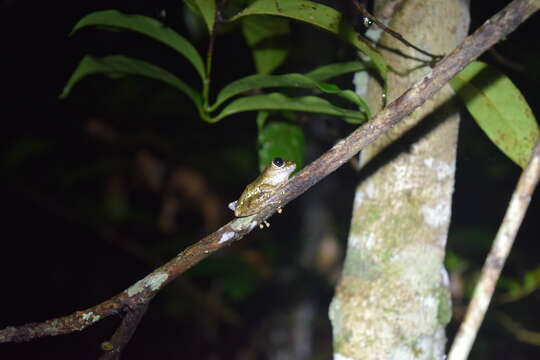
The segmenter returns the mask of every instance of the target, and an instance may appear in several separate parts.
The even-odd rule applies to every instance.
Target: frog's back
[[[236,204],[235,213],[236,216],[245,216],[252,215],[254,206],[253,198],[258,192],[257,187],[252,184],[248,184],[244,190]]]

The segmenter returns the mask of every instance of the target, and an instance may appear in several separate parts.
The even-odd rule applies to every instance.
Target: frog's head
[[[296,163],[292,161],[286,161],[279,157],[275,157],[277,158],[273,158],[271,164],[267,166],[264,172],[265,183],[273,185],[279,185],[287,180],[292,172],[296,169]]]

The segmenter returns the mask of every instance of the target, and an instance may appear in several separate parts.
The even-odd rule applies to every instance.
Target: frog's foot
[[[235,211],[236,207],[237,201],[234,201],[228,204],[228,208],[233,211]]]
[[[282,214],[283,212],[283,210],[280,206],[277,210],[278,215],[279,214]]]
[[[263,221],[263,222],[259,224],[259,228],[262,229],[264,229],[265,225],[268,229],[270,227],[270,223],[268,221],[264,220]]]

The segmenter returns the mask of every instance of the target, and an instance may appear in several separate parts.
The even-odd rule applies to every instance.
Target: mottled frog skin
[[[234,211],[237,217],[242,217],[255,214],[261,209],[265,207],[269,198],[279,186],[287,182],[291,173],[295,170],[296,164],[292,161],[286,161],[276,156],[272,161],[263,171],[260,176],[247,186],[238,200],[229,204],[229,208]]]

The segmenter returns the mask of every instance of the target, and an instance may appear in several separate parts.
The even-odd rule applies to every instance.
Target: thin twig
[[[435,64],[443,58],[443,55],[435,55],[428,52],[416,46],[408,41],[399,33],[391,29],[378,20],[377,18],[369,13],[362,4],[359,3],[358,0],[352,0],[354,4],[362,15],[363,17],[368,19],[375,24],[385,32],[386,32],[400,41],[406,45],[414,49],[423,54],[432,58],[431,64]]]
[[[501,54],[501,53],[494,48],[493,48],[489,50],[490,55],[494,58],[494,60],[502,65],[507,67],[512,70],[518,72],[524,72],[528,69],[525,66],[520,63],[514,61]]]
[[[356,130],[304,169],[296,176],[276,191],[268,201],[272,203],[253,216],[235,219],[183,251],[171,260],[119,294],[93,307],[59,318],[0,330],[0,342],[25,341],[44,336],[52,336],[80,331],[111,315],[139,308],[140,304],[146,304],[167,284],[203,259],[244,236],[273,214],[279,208],[284,206],[345,163],[363,148],[381,135],[422,104],[441,88],[467,64],[475,59],[502,38],[506,36],[538,9],[538,0],[515,0],[488,21],[435,67],[433,71],[385,108],[370,121]]]
[[[540,332],[527,330],[521,324],[502,312],[498,312],[495,316],[495,319],[513,335],[518,341],[535,346],[540,346]]]
[[[99,360],[118,360],[123,350],[130,340],[147,310],[149,304],[145,303],[140,305],[137,309],[130,309],[125,315],[120,325],[115,332],[110,341],[106,342],[106,345],[102,344],[102,348],[105,352],[100,356]]]
[[[466,360],[491,300],[496,284],[527,210],[535,188],[540,178],[540,140],[536,145],[530,161],[520,177],[501,225],[494,241],[492,247],[483,267],[481,275],[468,308],[464,319],[456,336],[448,357],[449,360]]]

